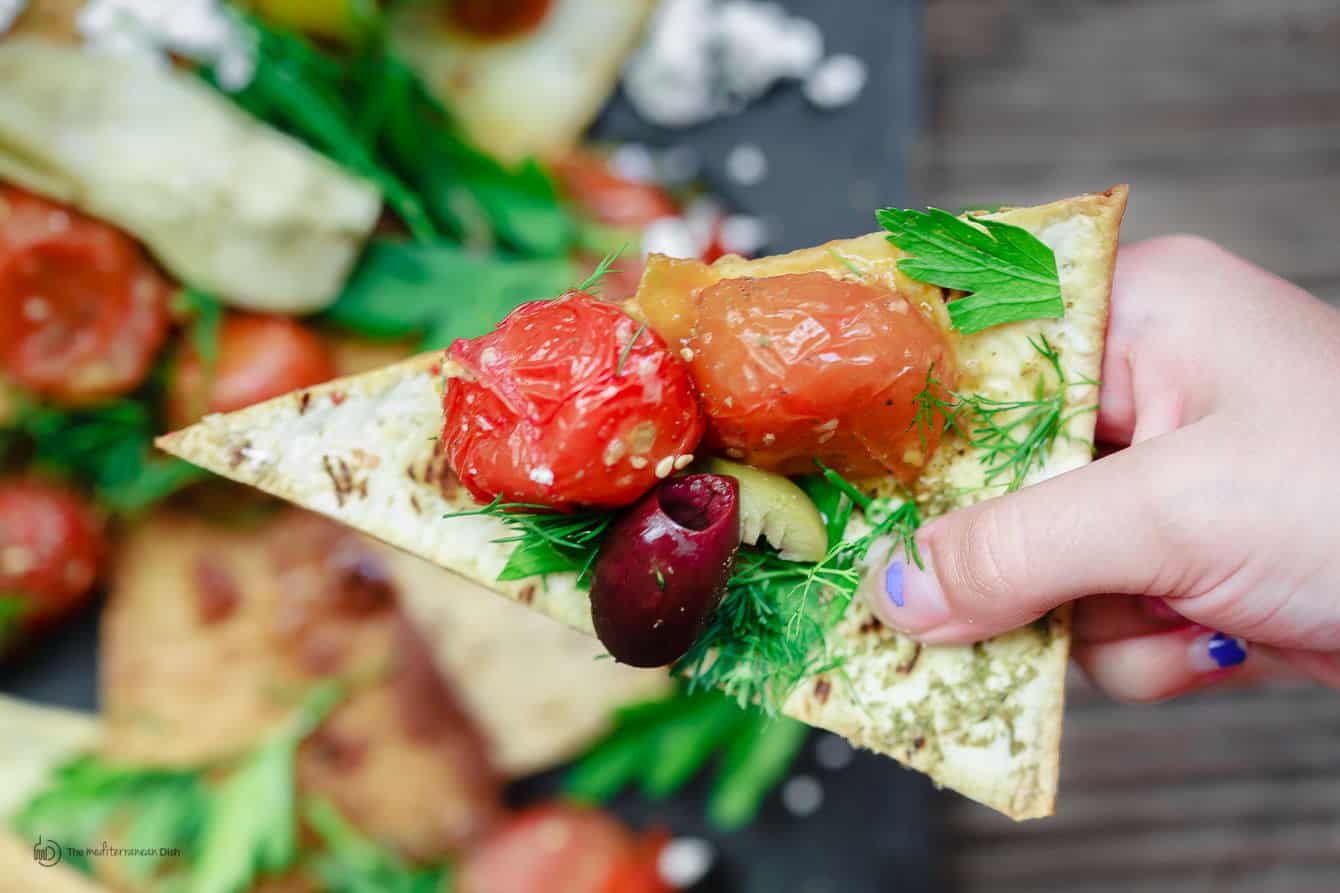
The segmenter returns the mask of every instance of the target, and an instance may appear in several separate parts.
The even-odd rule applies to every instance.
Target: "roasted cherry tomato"
[[[224,317],[218,334],[217,359],[209,377],[193,344],[185,343],[173,369],[168,405],[169,420],[174,427],[182,427],[196,420],[207,412],[230,412],[299,389],[326,381],[336,376],[333,360],[322,339],[296,321],[280,316],[235,313]]]
[[[553,0],[448,0],[451,21],[464,31],[479,37],[497,40],[513,38],[528,33],[538,27],[548,14],[553,4]]]
[[[170,286],[130,238],[102,222],[14,187],[0,187],[0,367],[21,385],[49,399],[71,404],[87,403],[127,393],[143,381],[167,333]]]
[[[516,309],[490,335],[455,342],[447,352],[464,374],[448,379],[444,401],[445,426],[442,438],[451,467],[477,499],[536,503],[563,509],[579,506],[616,507],[631,503],[674,470],[686,466],[705,429],[696,394],[685,363],[654,332],[637,324],[618,307],[578,291],[555,300],[528,303]]]
[[[655,860],[659,847],[641,844],[623,825],[599,811],[555,804],[533,807],[520,813],[468,854],[456,877],[458,893],[668,893],[671,889],[655,875]]]
[[[99,566],[107,550],[101,521],[89,504],[76,493],[61,486],[34,479],[13,479],[0,482],[0,656],[17,648],[34,634],[57,624],[86,601],[98,576]]]
[[[640,228],[659,218],[678,215],[678,207],[670,195],[658,186],[621,177],[611,169],[605,159],[594,153],[579,150],[569,154],[552,166],[562,191],[598,222],[617,227]]]
[[[920,429],[913,397],[925,387],[933,364],[938,379],[952,386],[953,372],[947,342],[934,321],[896,292],[880,285],[842,280],[817,272],[759,278],[726,279],[697,292],[697,313],[687,345],[693,352],[691,367],[710,421],[712,444],[730,456],[767,470],[789,474],[813,472],[816,457],[845,475],[867,475],[889,471],[906,480],[915,479],[939,440],[941,422]]]

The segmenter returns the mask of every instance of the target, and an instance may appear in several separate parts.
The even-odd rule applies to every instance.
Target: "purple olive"
[[[617,661],[640,667],[661,667],[681,657],[698,637],[725,592],[740,539],[739,489],[735,478],[711,474],[694,474],[666,480],[617,519],[608,531],[594,565],[591,592],[592,617],[596,634]]]

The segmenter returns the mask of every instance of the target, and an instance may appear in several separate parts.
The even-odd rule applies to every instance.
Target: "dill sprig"
[[[633,347],[647,328],[646,323],[642,323],[637,328],[630,339],[623,348],[618,359],[615,372],[616,376],[622,376],[624,367]]]
[[[1032,399],[1023,400],[999,400],[975,394],[964,394],[949,390],[930,370],[926,386],[915,396],[916,416],[913,422],[921,434],[923,445],[937,414],[944,419],[945,425],[981,453],[981,462],[985,467],[984,483],[988,486],[1004,481],[1008,493],[1020,489],[1031,471],[1042,465],[1058,437],[1068,437],[1067,428],[1072,419],[1097,410],[1096,403],[1067,410],[1068,391],[1075,386],[1098,386],[1097,380],[1086,377],[1073,381],[1068,379],[1061,365],[1059,353],[1044,334],[1028,341],[1051,369],[1055,379],[1054,387],[1046,375],[1039,376]]]
[[[844,659],[832,650],[830,635],[845,614],[855,596],[863,574],[859,565],[878,541],[891,536],[920,565],[914,537],[921,518],[915,503],[869,498],[834,471],[821,465],[825,481],[861,509],[871,527],[867,533],[848,540],[835,536],[825,557],[816,563],[787,561],[770,548],[741,547],[726,593],[703,634],[676,664],[674,670],[688,679],[690,691],[719,688],[743,706],[756,705],[769,714],[777,714],[791,694],[806,678],[839,669]]]
[[[629,245],[625,242],[621,247],[605,255],[589,276],[573,288],[574,291],[587,292],[593,294],[598,293],[599,284],[606,275],[612,272],[621,272],[613,268],[613,265],[626,250]]]
[[[594,510],[564,513],[540,504],[505,502],[499,497],[479,509],[450,513],[445,518],[484,516],[496,518],[514,532],[510,536],[498,538],[495,542],[517,544],[497,579],[501,581],[514,581],[534,576],[560,572],[578,572],[579,585],[586,585],[602,539],[614,517],[613,512]]]

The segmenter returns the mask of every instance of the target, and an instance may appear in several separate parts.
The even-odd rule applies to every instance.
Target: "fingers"
[[[1172,446],[1160,440],[1125,450],[1076,471],[934,520],[916,536],[922,566],[900,554],[888,567],[867,575],[861,589],[873,610],[886,623],[931,644],[976,641],[1022,626],[1059,604],[1094,592],[1135,593],[1149,592],[1159,578],[1169,544],[1161,540],[1158,524],[1150,522],[1161,513],[1150,486],[1155,478],[1153,465],[1168,462]]]
[[[1246,643],[1233,637],[1192,626],[1126,639],[1076,645],[1075,658],[1096,685],[1115,699],[1134,702],[1154,702],[1195,691],[1251,672],[1249,658],[1250,650]]]

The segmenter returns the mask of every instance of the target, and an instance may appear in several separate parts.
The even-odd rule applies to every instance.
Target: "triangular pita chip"
[[[473,505],[435,446],[441,423],[442,354],[433,354],[288,395],[235,413],[215,416],[159,440],[162,448],[206,468],[337,519],[590,633],[589,596],[568,575],[508,583],[495,582],[511,547],[494,542],[507,531],[487,516],[444,520],[443,515]],[[838,647],[846,656],[845,675],[810,679],[785,704],[786,713],[927,773],[934,780],[1019,820],[1052,814],[1056,792],[1065,672],[1069,648],[1069,614],[1063,610],[1015,632],[973,647],[923,647],[880,626],[858,599],[842,623]],[[1028,340],[1044,334],[1058,350],[1068,381],[1096,380],[1100,372],[1112,271],[1127,191],[1124,186],[1032,208],[1010,209],[989,215],[1032,231],[1056,253],[1066,311],[1065,318],[1003,325],[956,341],[960,367],[973,370],[973,390],[996,399],[1029,399],[1041,372],[1040,358]],[[725,276],[767,275],[815,269],[846,276],[854,265],[864,274],[915,289],[894,267],[901,253],[879,233],[751,262],[730,256],[716,263]],[[994,495],[1002,488],[983,490],[981,455],[951,437],[941,446],[918,488],[931,515]],[[1030,482],[1082,466],[1091,460],[1095,413],[1077,413]],[[1069,407],[1093,405],[1098,389],[1088,385],[1069,388]]]

